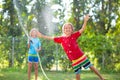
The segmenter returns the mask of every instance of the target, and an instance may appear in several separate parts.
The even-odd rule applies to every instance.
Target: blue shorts
[[[30,55],[32,54],[28,55],[28,62],[32,62],[37,63],[39,62],[38,57],[35,53],[35,56],[34,54]]]

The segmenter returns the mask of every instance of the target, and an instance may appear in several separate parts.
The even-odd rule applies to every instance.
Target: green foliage
[[[12,60],[13,62],[12,57],[12,47],[14,46],[15,47],[14,50],[14,67],[19,67],[17,66],[22,67],[23,62],[26,57],[26,55],[27,49],[25,48],[27,48],[25,44],[26,44],[26,41],[25,40],[27,39],[23,38],[15,38],[15,42],[13,43],[15,43],[13,46],[12,41],[12,37],[7,38],[5,37],[0,38],[2,39],[1,42],[1,46],[0,44],[1,50],[0,48],[1,53],[0,54],[2,55],[0,59],[2,59],[0,65],[1,63],[1,69],[4,68],[11,66],[12,66]],[[7,66],[4,66],[5,65]]]
[[[118,53],[116,48],[119,47],[115,44],[116,42],[115,40],[117,39],[111,39],[113,38],[106,36],[108,35],[102,35],[100,34],[98,35],[91,33],[90,34],[93,34],[91,35],[88,33],[85,34],[84,33],[78,41],[80,46],[85,53],[90,59],[95,66],[102,70],[107,70],[105,71],[109,70],[112,71],[116,71],[116,67],[119,73],[118,66],[119,66],[118,62],[119,64],[119,58],[117,56],[119,55],[119,51]],[[110,64],[112,65],[109,65]]]
[[[52,41],[44,40],[41,39],[42,45],[42,50],[40,51],[40,55],[43,67],[49,69],[51,69],[52,66],[55,61],[55,56],[54,58],[55,52],[55,45]]]
[[[3,68],[5,68],[9,66],[9,62],[7,61],[9,57],[8,58],[10,51],[10,39],[9,41],[10,37],[8,37],[2,38],[1,36],[0,41],[0,52],[1,58],[0,56],[1,63],[0,61],[0,66],[1,70]],[[7,44],[6,45],[6,43],[7,43]]]
[[[78,0],[72,0],[74,1],[70,3],[71,12],[70,19],[69,17],[68,21],[74,24],[75,30],[79,30],[80,29],[82,24],[83,24],[83,15],[90,13],[91,17],[91,18],[88,22],[87,27],[84,33],[78,40],[78,42],[81,48],[89,58],[95,66],[102,70],[120,72],[120,33],[120,14],[119,10],[120,6],[120,0]],[[26,71],[27,65],[27,50],[28,52],[27,45],[27,39],[23,31],[22,30],[18,17],[17,12],[14,7],[13,0],[2,0],[3,3],[0,4],[0,56],[1,54],[0,61],[0,69],[9,68],[7,67],[12,67],[13,63],[11,62],[13,61],[12,56],[12,49],[13,45],[12,43],[12,39],[15,38],[14,51],[14,68],[19,68]],[[55,34],[53,35],[60,35],[61,33],[61,26],[65,23],[63,22],[68,22],[63,18],[65,17],[66,7],[61,0],[52,0],[52,2],[47,2],[44,0],[36,0],[33,5],[31,5],[33,0],[15,0],[17,1],[17,5],[20,11],[20,15],[19,15],[22,19],[22,23],[24,28],[28,31],[33,27],[37,27],[40,31],[41,32],[45,34],[48,34],[48,29],[45,27],[47,26],[46,21],[44,18],[43,11],[47,8],[48,12],[53,14],[55,19],[59,20],[59,24],[58,22],[54,23],[56,27],[55,30]],[[71,70],[71,64],[67,58],[61,46],[60,45],[56,45],[54,42],[42,39],[41,38],[42,44],[42,49],[39,54],[40,54],[41,59],[44,69],[51,69],[52,66],[58,62],[64,71]],[[52,11],[50,7],[55,4],[56,4],[62,7]],[[52,23],[53,22],[48,20],[52,20],[52,18],[46,20],[52,24]],[[27,6],[31,6],[31,8],[27,8]],[[50,27],[53,28],[53,26]]]

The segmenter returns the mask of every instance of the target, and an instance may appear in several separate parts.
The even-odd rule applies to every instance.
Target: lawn
[[[27,73],[19,72],[0,72],[0,80],[27,80]],[[75,76],[74,73],[70,72],[46,72],[48,77],[51,79],[49,80],[75,80]],[[81,80],[99,80],[97,76],[92,72],[87,71],[83,71],[81,75]],[[120,73],[102,73],[103,76],[108,80],[120,80]],[[40,74],[39,72],[39,79],[37,80],[46,80],[41,72]],[[32,79],[30,80],[34,80],[34,73],[32,73],[32,78],[31,76]]]

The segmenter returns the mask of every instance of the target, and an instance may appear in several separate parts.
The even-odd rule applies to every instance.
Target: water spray
[[[19,7],[18,9],[16,0],[13,0],[13,3],[15,8],[17,12],[19,22],[21,26],[21,27],[23,30],[28,39],[30,39],[30,38],[27,31],[26,30],[23,26],[26,26],[24,25],[23,25],[23,21],[21,17],[21,15],[19,11]],[[39,60],[39,64],[43,74],[47,80],[50,80],[47,76],[42,66],[39,54],[38,53],[37,51],[37,55]],[[33,43],[31,40],[30,41]]]
[[[29,38],[28,32],[27,32],[23,26],[24,26],[23,23],[23,21],[20,15],[19,8],[18,9],[16,0],[13,0],[13,3],[15,8],[17,12],[19,23],[21,26],[21,27],[25,33],[28,38]]]

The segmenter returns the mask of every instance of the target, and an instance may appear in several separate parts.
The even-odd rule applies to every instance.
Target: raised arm
[[[39,32],[38,33],[37,31],[38,37],[50,40],[53,40],[55,38],[48,36],[44,35]]]
[[[89,15],[86,15],[84,18],[84,22],[81,29],[78,31],[81,33],[83,33],[84,29],[85,30],[87,22],[89,19],[90,18]]]

